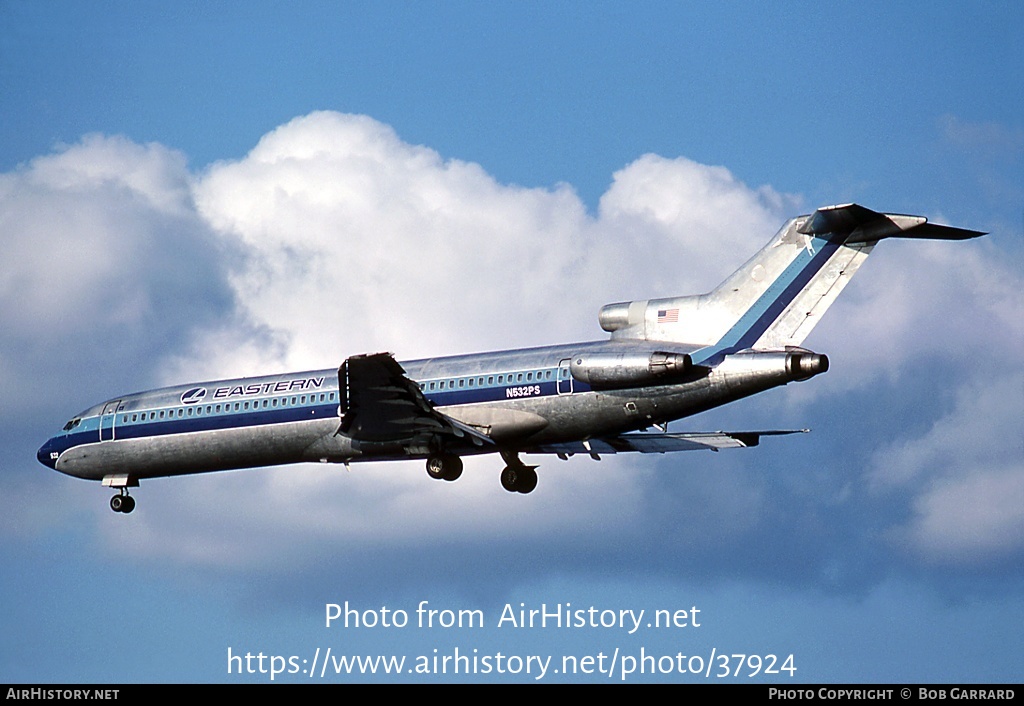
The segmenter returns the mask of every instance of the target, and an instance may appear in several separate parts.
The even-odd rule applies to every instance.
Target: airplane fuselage
[[[128,474],[138,479],[249,467],[306,462],[338,462],[429,457],[443,449],[387,441],[362,441],[339,433],[339,372],[328,369],[182,385],[117,397],[86,409],[38,451],[39,461],[68,475],[97,480],[113,474]],[[584,356],[633,354],[643,356],[668,348],[679,354],[693,353],[692,347],[603,341],[402,362],[402,366],[437,411],[484,431],[497,443],[493,446],[456,445],[459,455],[526,449],[541,444],[632,431],[675,420],[810,375],[792,368],[792,352],[731,354],[713,368],[697,364],[669,384],[641,384],[630,387],[597,389],[573,376],[572,363]]]

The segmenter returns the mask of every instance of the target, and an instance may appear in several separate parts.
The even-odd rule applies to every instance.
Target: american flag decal
[[[657,311],[657,323],[674,323],[678,322],[679,308],[673,308],[671,309],[662,309]]]

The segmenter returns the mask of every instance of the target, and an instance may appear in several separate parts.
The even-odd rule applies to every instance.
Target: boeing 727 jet
[[[115,397],[82,411],[39,449],[37,459],[47,467],[118,490],[109,503],[114,512],[130,513],[136,505],[129,492],[141,479],[305,462],[337,463],[424,458],[429,476],[451,482],[460,477],[465,455],[496,453],[505,461],[500,483],[509,492],[530,493],[537,485],[536,466],[523,463],[520,454],[555,454],[564,459],[575,454],[655,453],[756,446],[761,436],[787,434],[794,431],[668,432],[668,423],[775,387],[811,378],[828,370],[828,358],[800,346],[879,241],[892,237],[963,240],[985,233],[929,223],[925,217],[878,213],[855,204],[826,207],[788,221],[766,246],[709,294],[607,304],[600,311],[599,324],[611,337],[601,341],[400,362],[388,353],[356,354],[332,369],[189,384]]]

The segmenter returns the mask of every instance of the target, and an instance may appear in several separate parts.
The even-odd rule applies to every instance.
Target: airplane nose
[[[37,452],[37,458],[40,463],[52,469],[56,469],[56,451],[53,443],[53,439],[49,439]]]

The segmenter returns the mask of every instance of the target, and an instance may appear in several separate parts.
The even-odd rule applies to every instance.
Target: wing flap
[[[466,440],[477,446],[494,443],[488,436],[469,426],[436,411],[423,394],[418,384],[407,376],[404,370],[389,352],[353,356],[345,360],[339,370],[340,411],[342,415],[339,431],[359,441],[372,442],[411,442],[422,443],[424,436],[440,437],[441,442],[453,438]]]

